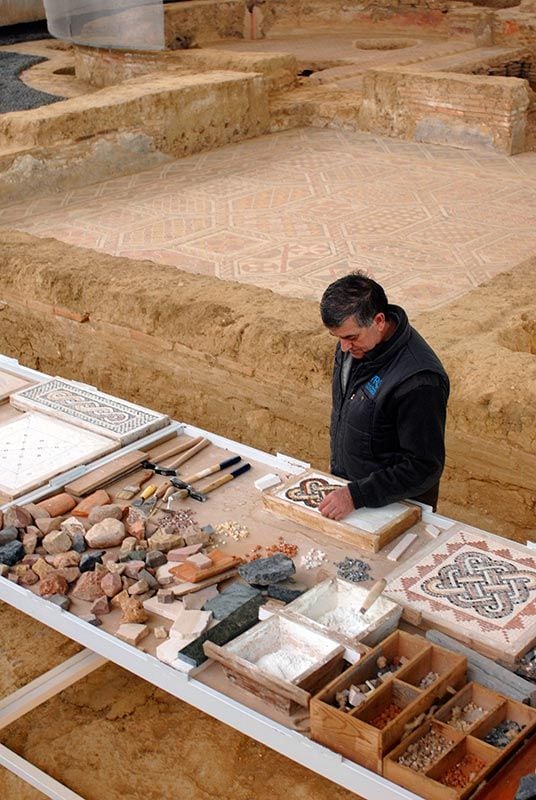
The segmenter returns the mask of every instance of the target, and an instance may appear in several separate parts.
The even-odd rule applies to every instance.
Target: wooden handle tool
[[[382,578],[375,582],[366,596],[360,609],[360,614],[364,615],[371,607],[377,600],[383,592],[387,585],[387,581]]]
[[[140,497],[131,504],[136,507],[141,507],[147,499],[151,497],[156,492],[158,487],[154,484],[150,484],[141,492]]]
[[[198,472],[183,478],[184,483],[191,484],[214,473],[235,465],[241,460],[241,456],[236,456],[212,465]]]
[[[203,495],[205,495],[225,484],[233,480],[241,475],[251,469],[251,465],[247,463],[242,466],[233,472],[224,474],[201,489]]]
[[[210,444],[209,440],[205,438],[201,438],[194,446],[181,454],[178,458],[174,459],[165,465],[166,469],[176,469]]]

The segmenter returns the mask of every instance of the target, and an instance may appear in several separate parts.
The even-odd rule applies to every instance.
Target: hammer
[[[147,460],[140,465],[144,468],[151,469],[157,474],[168,476],[177,476],[177,467],[184,463],[210,444],[209,440],[203,437],[199,437],[188,443],[188,449],[184,452],[177,458],[172,460],[167,465],[160,465]]]

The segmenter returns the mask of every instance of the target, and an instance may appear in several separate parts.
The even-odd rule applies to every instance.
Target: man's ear
[[[380,312],[374,316],[374,322],[381,331],[385,325],[386,321],[386,317],[384,313]]]

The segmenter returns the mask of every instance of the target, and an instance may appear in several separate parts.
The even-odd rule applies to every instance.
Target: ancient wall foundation
[[[401,69],[379,68],[365,73],[363,100],[360,108],[359,119],[362,128],[382,135],[399,136],[415,141],[469,148],[484,148],[511,155],[522,152],[525,146],[525,135],[530,98],[528,81],[521,79],[434,72],[420,73],[414,69]]]
[[[91,383],[104,390],[219,433],[271,451],[282,451],[326,469],[328,458],[328,429],[333,341],[319,323],[317,303],[282,297],[263,289],[187,273],[153,263],[131,261],[16,232],[5,233],[0,258],[2,281],[0,315],[0,351],[40,370]],[[451,377],[452,391],[449,409],[446,470],[442,484],[440,511],[523,541],[534,528],[536,505],[536,320],[532,301],[536,288],[535,263],[532,259],[444,308],[421,315],[413,322],[439,353]]]

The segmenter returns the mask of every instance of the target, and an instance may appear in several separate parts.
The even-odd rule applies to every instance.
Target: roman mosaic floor
[[[154,169],[0,209],[0,226],[18,229],[116,255],[155,261],[185,270],[265,287],[286,295],[318,299],[327,283],[355,268],[363,268],[385,286],[392,301],[406,306],[411,313],[439,307],[536,252],[536,152],[510,157],[378,138],[367,134],[326,129],[295,129],[184,158]]]

